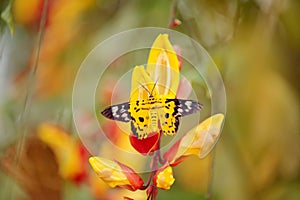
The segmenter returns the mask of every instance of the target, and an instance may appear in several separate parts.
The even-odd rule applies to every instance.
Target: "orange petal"
[[[45,123],[38,126],[38,137],[52,149],[57,159],[59,166],[59,171],[62,177],[73,180],[77,181],[82,179],[86,169],[84,167],[82,160],[82,148],[80,144],[75,140],[65,131],[61,128],[57,126]]]

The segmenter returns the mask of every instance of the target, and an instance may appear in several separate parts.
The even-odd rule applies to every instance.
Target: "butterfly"
[[[136,100],[130,100],[129,102],[113,105],[106,108],[100,113],[108,119],[124,122],[129,122],[130,124],[132,133],[139,139],[145,138],[150,134],[156,132],[162,131],[162,133],[169,135],[174,135],[178,130],[180,117],[183,117],[197,112],[204,107],[203,105],[197,101],[193,100],[189,100],[172,98],[167,98],[163,95],[152,94],[153,89],[151,93],[143,86],[147,90],[149,94],[148,98]]]

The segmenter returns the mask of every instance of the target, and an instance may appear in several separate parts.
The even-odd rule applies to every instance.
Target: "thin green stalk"
[[[214,175],[215,159],[216,151],[214,148],[211,153],[212,153],[211,168],[210,172],[210,176],[208,184],[208,188],[207,192],[206,197],[207,200],[212,200],[213,198],[213,181]]]
[[[48,0],[45,0],[44,3],[39,28],[37,39],[36,57],[35,58],[34,65],[29,76],[26,89],[27,88],[23,107],[20,116],[17,131],[17,140],[18,138],[17,149],[16,154],[14,158],[14,165],[18,165],[20,160],[21,155],[24,147],[25,137],[27,133],[28,129],[28,125],[29,113],[31,106],[32,99],[34,91],[36,79],[36,73],[38,69],[41,46],[45,28],[47,12],[48,2]],[[14,185],[12,188],[11,186],[11,198],[9,199],[14,199],[13,196],[13,191],[15,187]]]

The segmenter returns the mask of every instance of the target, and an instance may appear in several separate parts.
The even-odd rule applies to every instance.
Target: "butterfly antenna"
[[[147,91],[150,96],[151,96],[151,94],[149,90],[147,89],[149,88],[147,88],[142,84],[139,82],[140,86],[142,87]]]
[[[151,97],[152,95],[152,94],[158,82],[158,79],[157,79],[154,85],[150,94]]]
[[[155,88],[158,81],[158,78],[155,82],[150,94],[151,97],[152,95],[152,94]]]

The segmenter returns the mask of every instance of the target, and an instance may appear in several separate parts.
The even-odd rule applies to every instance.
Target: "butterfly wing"
[[[176,133],[178,129],[179,125],[179,117],[177,108],[179,103],[177,100],[178,99],[166,99],[162,105],[162,109],[159,110],[159,118],[162,131],[165,134],[172,135]]]
[[[138,137],[139,139],[146,138],[149,134],[154,132],[157,131],[157,127],[156,130],[153,125],[155,125],[153,119],[154,121],[155,114],[154,110],[151,108],[155,105],[148,102],[148,99],[145,100],[139,101],[131,101],[130,105],[130,109],[129,109],[131,117],[131,127],[132,133]],[[156,123],[156,128],[157,126],[157,121]]]
[[[203,105],[198,102],[193,100],[173,99],[166,99],[162,109],[159,112],[160,119],[160,123],[163,133],[166,134],[171,135],[175,134],[178,130],[180,122],[179,118],[187,115],[195,113],[200,110],[203,106]]]
[[[129,111],[130,104],[127,102],[125,103],[119,104],[110,106],[104,109],[101,113],[104,116],[109,119],[125,122],[129,122],[131,119],[131,117]]]
[[[176,99],[177,103],[176,106],[177,104],[176,110],[177,108],[178,113],[180,116],[181,117],[192,114],[197,112],[203,108],[203,105],[200,103],[196,101],[192,100]]]

